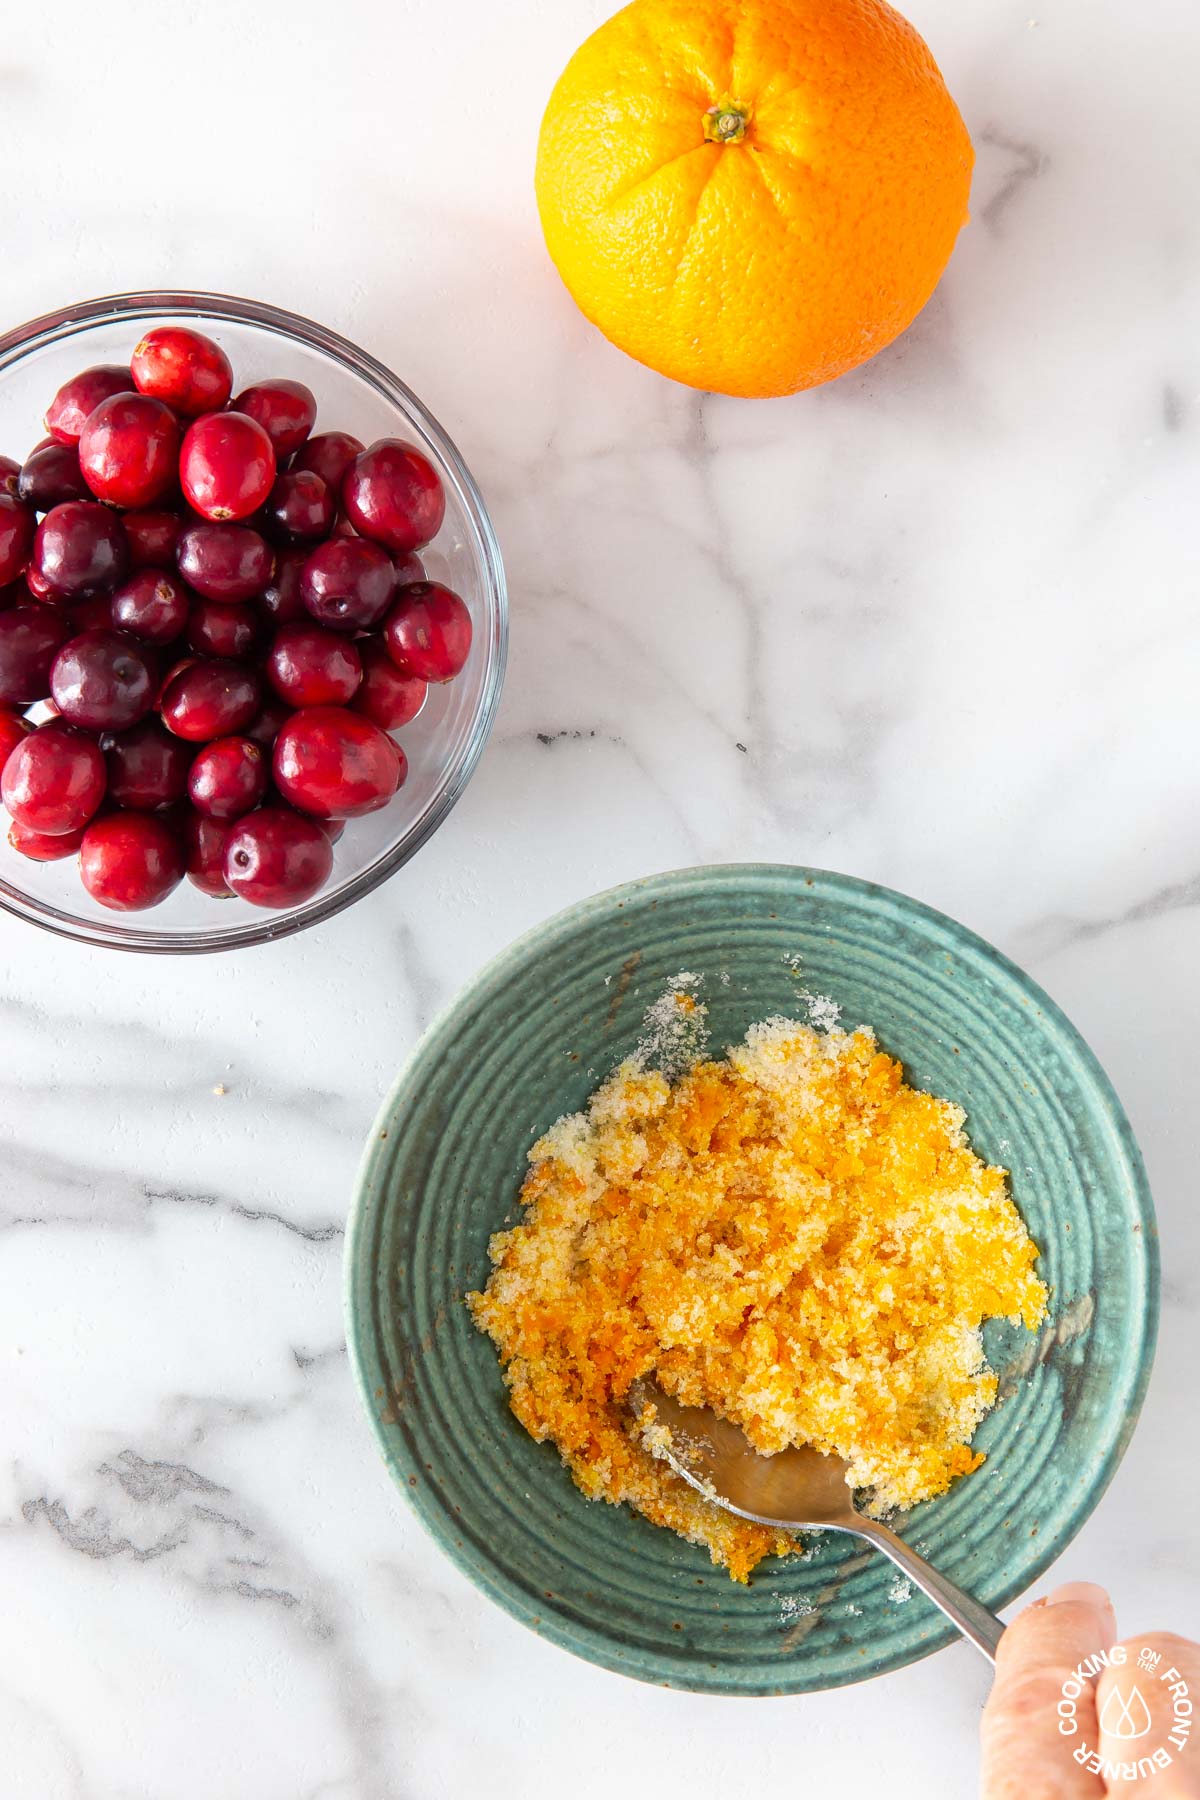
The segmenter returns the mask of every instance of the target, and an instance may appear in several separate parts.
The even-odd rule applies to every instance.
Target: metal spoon
[[[933,1568],[887,1525],[856,1510],[845,1461],[807,1446],[786,1449],[768,1457],[756,1452],[739,1428],[707,1409],[682,1405],[650,1383],[637,1382],[629,1395],[635,1419],[648,1401],[656,1408],[655,1426],[665,1426],[670,1438],[653,1446],[683,1479],[724,1510],[753,1521],[797,1531],[808,1529],[834,1530],[858,1536],[879,1549],[939,1607],[965,1637],[993,1661],[1004,1626],[1000,1619]]]

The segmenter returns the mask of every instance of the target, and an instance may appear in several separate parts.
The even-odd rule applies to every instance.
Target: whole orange
[[[554,89],[541,129],[536,174],[537,198],[549,252],[580,309],[620,348],[669,377],[696,387],[749,397],[780,395],[825,382],[860,364],[901,333],[931,296],[966,218],[973,152],[965,126],[925,42],[884,0],[634,0],[580,46]]]

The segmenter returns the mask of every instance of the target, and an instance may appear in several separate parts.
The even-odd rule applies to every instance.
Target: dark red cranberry
[[[16,498],[21,465],[9,456],[0,455],[0,494],[14,499]]]
[[[264,665],[266,677],[278,695],[293,708],[318,705],[338,705],[349,701],[360,685],[363,670],[357,646],[345,636],[310,623],[282,626],[273,640]]]
[[[335,508],[330,491],[320,477],[310,471],[300,470],[285,473],[277,478],[260,517],[267,532],[276,541],[282,543],[314,543],[328,536],[333,525]]]
[[[173,569],[176,546],[184,524],[177,514],[163,510],[146,510],[124,514],[122,521],[128,545],[130,566],[135,569],[146,567]]]
[[[229,898],[232,894],[224,879],[223,866],[225,843],[230,827],[227,823],[208,818],[189,808],[184,815],[181,827],[188,879],[203,892],[214,898]]]
[[[184,873],[184,851],[177,831],[161,817],[146,812],[115,812],[94,821],[85,832],[80,851],[80,874],[84,887],[93,898],[106,907],[123,911],[144,910],[161,902],[178,884]]]
[[[262,800],[268,784],[270,764],[268,756],[261,745],[245,736],[229,736],[209,744],[195,756],[188,781],[188,792],[193,808],[207,817],[225,821],[235,819],[252,810]]]
[[[5,586],[22,574],[30,560],[37,522],[32,510],[10,495],[0,495],[0,586]]]
[[[309,436],[316,416],[316,399],[303,383],[288,379],[270,379],[244,389],[233,402],[233,409],[248,416],[261,425],[271,439],[278,462],[282,462],[302,445]]]
[[[425,581],[427,577],[425,567],[419,556],[413,552],[392,552],[392,560],[396,573],[397,587]]]
[[[360,533],[394,551],[415,551],[434,537],[444,520],[445,498],[440,478],[427,457],[414,447],[396,439],[382,439],[357,457],[343,480],[341,496],[348,517]]]
[[[12,819],[34,831],[54,835],[79,829],[92,817],[104,796],[106,777],[104,758],[92,737],[66,729],[56,720],[27,736],[9,755],[0,782],[0,793]]]
[[[344,477],[357,456],[362,453],[364,447],[359,439],[346,432],[332,431],[309,438],[295,454],[291,466],[292,470],[308,470],[318,475],[326,484],[331,494],[340,496]]]
[[[56,655],[74,631],[71,622],[56,606],[31,603],[0,612],[0,703],[23,705],[45,699],[50,691],[50,670]]]
[[[128,547],[120,520],[107,508],[95,502],[68,502],[51,510],[37,527],[31,568],[37,571],[53,595],[69,600],[108,590],[123,578],[128,565]]]
[[[122,731],[146,716],[153,706],[157,684],[156,672],[144,649],[126,635],[110,629],[83,633],[69,640],[57,654],[50,673],[51,694],[64,720],[90,731]]]
[[[350,704],[383,730],[392,731],[409,723],[418,715],[427,693],[427,682],[421,678],[403,673],[398,669],[384,646],[372,638],[358,646],[363,672],[362,682]]]
[[[167,404],[176,412],[189,418],[224,407],[232,390],[232,370],[228,359],[215,340],[185,326],[163,326],[150,330],[136,346],[131,361],[132,378],[138,390]]]
[[[139,811],[151,811],[174,804],[184,796],[194,752],[185,741],[168,733],[157,719],[147,718],[127,731],[105,734],[101,742],[107,769],[109,799],[117,805]]]
[[[222,601],[243,601],[261,592],[271,578],[274,562],[273,551],[259,532],[244,524],[201,523],[190,526],[183,532],[176,549],[176,561],[180,572],[191,587],[206,598]]]
[[[384,640],[392,660],[403,673],[414,675],[432,684],[448,681],[460,672],[468,657],[473,636],[469,612],[460,597],[438,583],[424,582],[403,587],[384,625]]]
[[[51,439],[62,444],[77,445],[87,418],[104,401],[118,394],[131,392],[133,384],[129,367],[120,365],[100,365],[85,370],[70,379],[59,388],[45,414],[44,425]]]
[[[274,908],[288,907],[306,901],[322,887],[332,870],[333,855],[329,837],[316,820],[306,818],[283,807],[263,807],[231,827],[226,838],[223,871],[227,885],[236,894],[255,905]]]
[[[273,487],[276,471],[275,455],[269,437],[257,422],[238,412],[210,413],[192,423],[184,438],[179,467],[184,494],[192,508],[205,519],[221,522],[245,519],[262,505]]]
[[[176,735],[192,742],[206,742],[240,731],[258,714],[261,700],[261,685],[257,674],[243,663],[217,658],[195,660],[168,679],[161,696],[160,708],[164,723]]]
[[[8,842],[12,848],[27,858],[40,862],[63,860],[75,854],[80,848],[86,825],[62,834],[51,834],[35,831],[13,820],[8,831]]]
[[[10,754],[16,747],[34,728],[30,722],[8,706],[0,706],[0,775]]]
[[[244,728],[243,734],[264,747],[272,746],[279,732],[290,717],[293,709],[272,694],[268,693],[259,712],[250,725]]]
[[[114,506],[139,509],[151,507],[174,488],[180,445],[179,426],[171,409],[148,395],[127,393],[104,400],[87,418],[79,442],[80,465],[87,484],[96,497]]]
[[[162,568],[147,567],[139,569],[114,591],[111,601],[111,621],[114,626],[142,642],[158,645],[170,643],[179,637],[188,621],[189,601],[185,585],[175,576]]]
[[[246,658],[251,656],[263,635],[263,623],[258,612],[242,603],[202,599],[193,603],[187,626],[187,645],[198,654],[219,657]]]
[[[380,622],[387,611],[394,592],[395,576],[389,556],[378,546],[359,539],[332,539],[317,547],[308,557],[301,574],[301,589],[306,609],[315,620],[331,629],[350,632],[369,629]]]
[[[301,548],[285,548],[277,553],[274,572],[270,580],[257,599],[257,606],[272,622],[279,625],[309,618],[301,590],[301,572],[309,554],[308,550]]]
[[[63,598],[52,589],[39,568],[32,563],[26,571],[24,579],[29,595],[35,600],[60,604]]]
[[[55,506],[67,501],[91,499],[91,493],[81,471],[77,448],[72,444],[54,443],[30,454],[20,472],[18,494],[21,501],[38,512],[46,512]]]
[[[274,780],[283,798],[303,811],[325,818],[347,818],[376,810],[388,803],[404,778],[406,763],[397,745],[365,717],[341,707],[319,706],[296,712],[276,738],[273,762]]]

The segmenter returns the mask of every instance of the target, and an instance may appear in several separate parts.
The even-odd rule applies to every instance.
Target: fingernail
[[[1113,1611],[1112,1602],[1106,1590],[1098,1584],[1087,1582],[1070,1582],[1061,1585],[1051,1592],[1047,1599],[1047,1604],[1054,1605],[1071,1602],[1085,1604],[1097,1610]]]

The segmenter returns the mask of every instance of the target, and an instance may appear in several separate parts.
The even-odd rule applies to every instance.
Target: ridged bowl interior
[[[428,1032],[381,1110],[363,1162],[347,1248],[348,1336],[364,1402],[392,1475],[439,1543],[482,1589],[547,1638],[597,1663],[642,1679],[701,1691],[752,1694],[817,1690],[894,1669],[947,1643],[954,1633],[917,1590],[906,1596],[889,1564],[846,1537],[814,1538],[808,1558],[768,1561],[738,1587],[699,1550],[626,1510],[583,1499],[551,1446],[535,1444],[511,1417],[494,1348],[473,1327],[462,1296],[486,1280],[488,1236],[514,1217],[528,1147],[561,1113],[581,1107],[598,1081],[639,1043],[645,1010],[683,969],[701,975],[715,1054],[766,1015],[808,1016],[806,993],[832,998],[847,1026],[868,1022],[914,1084],[961,1103],[975,1150],[1011,1170],[1012,1192],[1041,1250],[1040,1271],[1052,1288],[1050,1320],[1037,1335],[1000,1324],[984,1334],[1005,1397],[977,1434],[988,1461],[944,1496],[911,1512],[899,1527],[936,1565],[994,1609],[1014,1598],[1060,1553],[1100,1497],[1128,1441],[1149,1373],[1158,1304],[1152,1203],[1130,1127],[1098,1063],[1065,1017],[1024,974],[963,928],[901,895],[845,877],[793,867],[727,866],[657,876],[584,901],[516,942],[470,984]]]

